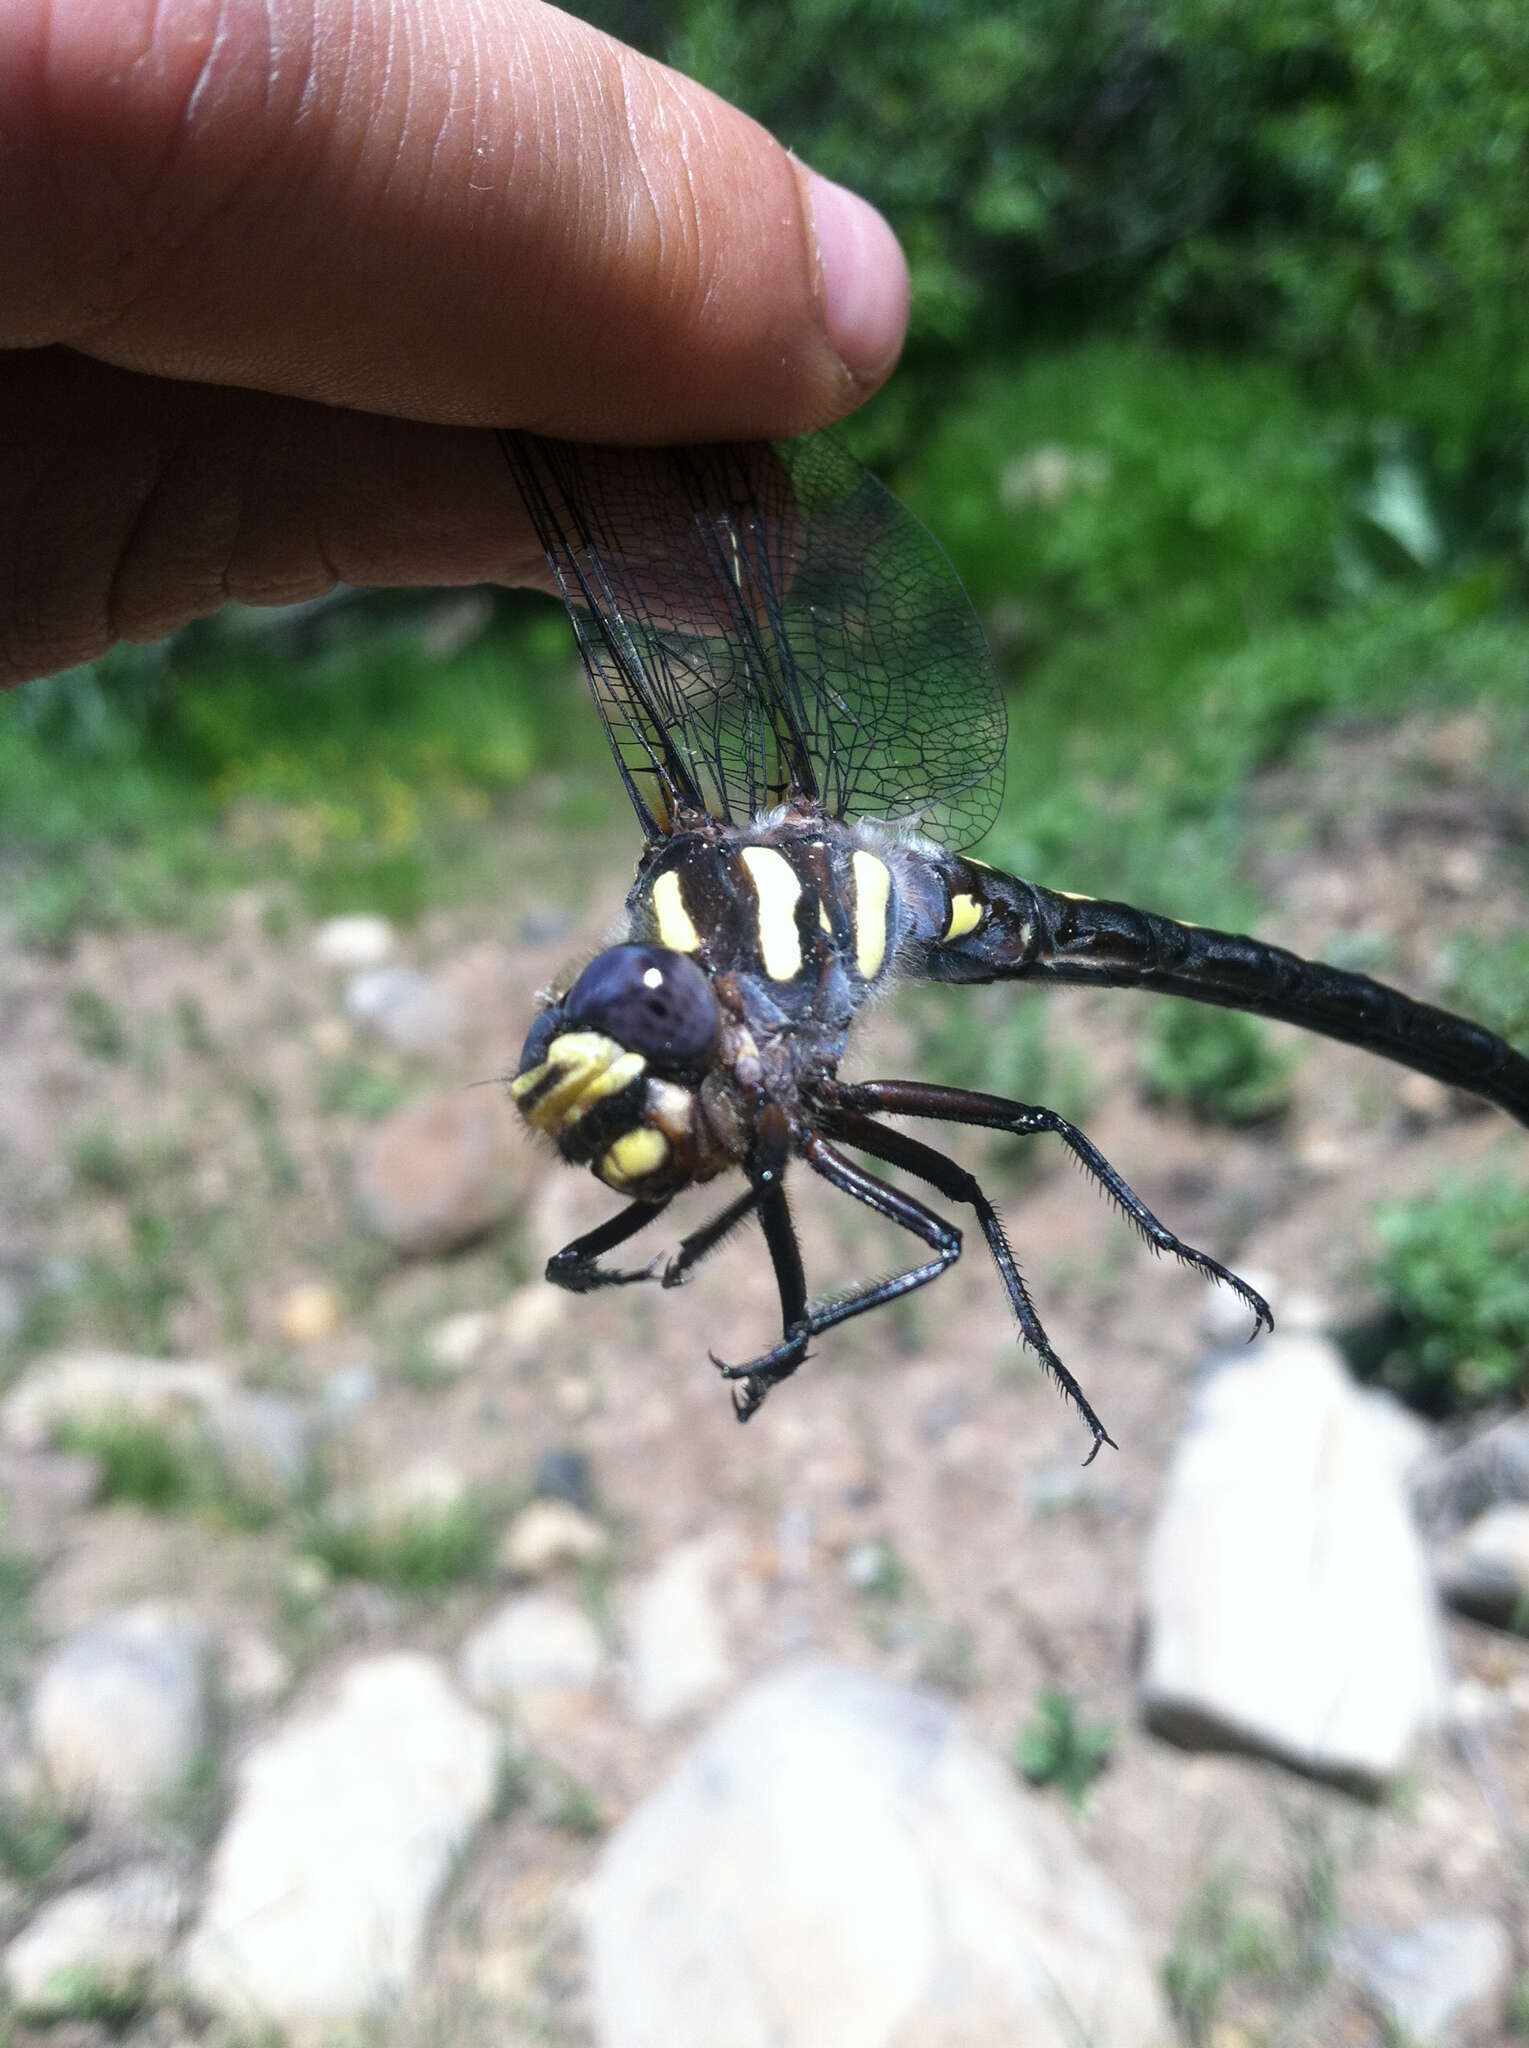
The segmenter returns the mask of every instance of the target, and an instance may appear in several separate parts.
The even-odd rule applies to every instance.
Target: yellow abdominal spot
[[[672,1149],[662,1133],[648,1126],[643,1126],[621,1135],[605,1152],[598,1167],[599,1179],[619,1193],[634,1183],[648,1177],[667,1164]]]
[[[888,908],[891,884],[890,872],[883,861],[867,851],[857,850],[851,859],[855,886],[856,967],[863,980],[873,980],[884,964],[887,946]]]
[[[543,1064],[514,1079],[510,1093],[532,1126],[552,1136],[577,1120],[593,1103],[621,1091],[643,1075],[647,1064],[641,1055],[626,1051],[606,1035],[594,1032],[571,1032],[553,1039]]]
[[[796,926],[795,911],[802,892],[801,882],[784,857],[773,848],[753,846],[742,849],[741,859],[754,884],[758,905],[758,929],[761,954],[767,976],[780,983],[794,979],[802,969],[802,952]]]
[[[701,942],[698,932],[685,904],[678,872],[671,869],[660,875],[653,887],[651,898],[662,943],[674,951],[692,953],[699,950]]]
[[[952,893],[950,921],[944,935],[944,942],[950,943],[970,933],[981,921],[983,909],[977,899],[967,892]]]

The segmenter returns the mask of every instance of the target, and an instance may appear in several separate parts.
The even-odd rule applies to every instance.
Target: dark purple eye
[[[518,1073],[525,1074],[543,1063],[552,1040],[564,1026],[564,1014],[561,1006],[555,1006],[541,1012],[534,1021],[524,1043]]]
[[[716,1002],[705,975],[689,957],[666,948],[637,944],[614,947],[598,956],[576,981],[563,1006],[568,1026],[599,1031],[663,1069],[694,1072],[704,1066],[716,1042],[720,1021]]]

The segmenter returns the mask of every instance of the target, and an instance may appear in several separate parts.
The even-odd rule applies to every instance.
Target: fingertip
[[[891,370],[901,351],[909,312],[910,282],[906,260],[893,230],[880,213],[861,197],[818,173],[805,172],[806,197],[817,259],[819,301],[828,338],[843,366],[857,384],[878,385]]]

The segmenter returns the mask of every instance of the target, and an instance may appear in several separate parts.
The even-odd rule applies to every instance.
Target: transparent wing
[[[650,835],[688,809],[736,823],[789,797],[818,805],[835,818],[872,817],[909,824],[950,845],[968,846],[990,826],[1001,799],[1006,716],[983,632],[948,559],[923,526],[833,439],[660,450],[602,449],[506,433],[505,449],[568,607],[593,692],[629,793]]]

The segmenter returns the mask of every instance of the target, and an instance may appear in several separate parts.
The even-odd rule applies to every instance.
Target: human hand
[[[545,571],[489,427],[520,426],[586,440],[677,441],[791,435],[841,416],[877,387],[895,362],[906,318],[907,274],[889,228],[861,202],[817,179],[755,124],[699,86],[536,0],[498,0],[493,8],[387,0],[0,0],[0,686],[95,657],[118,639],[150,640],[231,600],[275,605],[354,585],[545,581]]]

